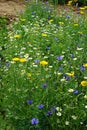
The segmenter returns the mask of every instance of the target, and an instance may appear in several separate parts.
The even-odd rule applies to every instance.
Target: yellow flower
[[[87,9],[87,6],[84,6],[85,9]]]
[[[32,44],[29,42],[27,42],[27,44]]]
[[[78,34],[82,35],[83,33],[78,31]]]
[[[76,24],[75,22],[74,26],[78,26],[77,22]]]
[[[85,95],[84,98],[87,99],[87,95]]]
[[[39,27],[39,24],[34,24],[35,27]]]
[[[26,20],[24,19],[20,19],[20,21],[24,22]]]
[[[68,76],[73,77],[74,76],[74,72],[70,72],[72,73],[66,73]]]
[[[68,4],[66,5],[71,6],[72,5],[72,1],[68,1]]]
[[[59,22],[60,25],[63,25],[65,23],[63,22]]]
[[[40,62],[40,65],[44,66],[49,64],[48,63],[48,62],[44,60]]]
[[[82,66],[87,67],[87,63]]]
[[[68,89],[68,92],[72,93],[74,90],[72,89]]]
[[[19,61],[19,58],[16,57],[11,60],[15,61]]]
[[[83,11],[79,11],[81,12],[79,13],[83,15],[85,13]]]
[[[80,7],[80,10],[85,10],[85,7]]]
[[[22,62],[26,62],[26,58],[20,58],[19,61]]]
[[[74,2],[77,2],[79,0],[74,0]]]
[[[42,36],[45,37],[48,35],[46,33],[42,33]]]
[[[53,19],[50,19],[49,22],[53,22]]]
[[[87,86],[87,81],[82,81],[81,84],[83,86]]]
[[[21,70],[21,75],[24,75],[25,74],[25,70]]]
[[[18,35],[14,35],[14,38],[20,38],[20,35],[16,34]]]
[[[27,73],[27,75],[29,78],[33,75],[31,73]]]

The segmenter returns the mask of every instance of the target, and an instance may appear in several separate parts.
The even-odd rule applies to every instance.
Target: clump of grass
[[[13,130],[33,130],[39,129],[44,130],[71,129],[79,130],[80,129],[86,130],[87,124],[86,119],[87,121],[87,57],[87,46],[86,41],[87,37],[86,30],[86,26],[87,22],[84,15],[79,14],[76,15],[71,12],[61,12],[55,16],[55,11],[52,5],[41,3],[30,3],[27,7],[26,11],[20,15],[18,23],[14,23],[12,30],[7,33],[8,41],[6,44],[7,49],[3,55],[8,62],[8,66],[3,68],[4,74],[2,82],[4,90],[3,94],[4,94],[2,105],[5,110],[6,114],[6,118],[8,125],[13,127]]]

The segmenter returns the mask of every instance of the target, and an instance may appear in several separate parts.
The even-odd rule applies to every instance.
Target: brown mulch
[[[25,5],[25,0],[0,0],[0,17],[5,16],[7,17],[5,18],[15,18],[19,12],[24,11]]]

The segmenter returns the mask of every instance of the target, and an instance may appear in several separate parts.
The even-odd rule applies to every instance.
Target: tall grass
[[[40,2],[38,3],[27,3],[26,11],[19,16],[19,21],[14,23],[12,29],[8,33],[4,32],[5,36],[8,40],[5,45],[6,49],[3,55],[5,59],[3,67],[0,68],[3,72],[2,81],[3,86],[1,89],[3,95],[2,100],[2,107],[5,112],[5,119],[4,119],[7,123],[8,130],[39,130],[37,129],[44,130],[69,130],[67,129],[74,130],[87,129],[87,42],[86,44],[87,38],[87,21],[85,15],[86,9],[83,15],[79,13],[79,15],[75,14],[71,11],[68,10],[62,11],[61,10],[59,15],[52,5],[48,3],[45,4]],[[1,66],[3,63],[1,60]],[[6,62],[8,64],[5,66]],[[2,125],[1,128],[3,130]]]

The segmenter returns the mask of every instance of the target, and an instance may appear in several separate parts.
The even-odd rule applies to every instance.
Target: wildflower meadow
[[[0,130],[81,130],[87,130],[87,6],[78,7],[78,12],[73,12],[70,6],[65,9],[56,9],[58,8],[48,2],[26,2],[26,8],[25,12],[20,12],[17,21],[11,23],[10,29],[6,24],[5,18],[0,18],[0,80]]]

